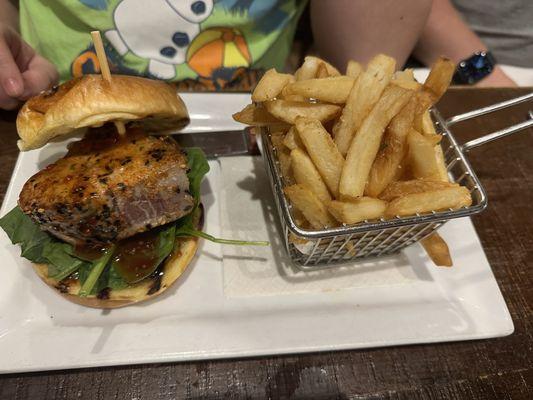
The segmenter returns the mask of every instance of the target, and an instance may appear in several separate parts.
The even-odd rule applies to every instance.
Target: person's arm
[[[15,109],[21,102],[47,88],[58,80],[58,74],[56,68],[48,61],[39,55],[21,38],[19,33],[18,12],[17,2],[10,0],[0,0],[0,109]]]
[[[386,0],[373,1],[363,0],[337,0],[333,1],[311,0],[311,20],[315,44],[320,55],[342,70],[346,67],[348,60],[352,59],[361,63],[365,63],[376,54],[383,53],[394,57],[398,61],[397,68],[401,68],[413,49],[425,25],[426,20],[431,8],[431,0],[412,0],[408,1]]]
[[[459,62],[478,51],[488,50],[480,39],[468,26],[462,19],[460,15],[449,0],[434,0],[428,20],[417,45],[414,54],[418,60],[429,66],[440,56],[443,55],[455,62]],[[516,84],[503,72],[499,66],[496,66],[492,73],[479,82],[477,86],[515,86]]]

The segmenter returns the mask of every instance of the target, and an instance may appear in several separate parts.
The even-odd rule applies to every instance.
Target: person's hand
[[[492,73],[480,81],[475,85],[478,87],[515,87],[518,85],[497,65],[492,72]]]
[[[49,87],[58,81],[59,76],[55,66],[35,52],[20,36],[16,31],[11,28],[4,25],[0,24],[0,109],[14,109],[23,101]]]

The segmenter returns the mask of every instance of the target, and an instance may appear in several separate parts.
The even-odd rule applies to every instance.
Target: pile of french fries
[[[374,57],[365,68],[357,62],[349,61],[345,76],[325,61],[315,57],[308,57],[294,75],[279,73],[272,69],[266,72],[251,95],[253,103],[234,115],[234,119],[248,125],[270,127],[272,143],[275,147],[286,186],[283,190],[293,207],[294,218],[302,228],[320,229],[382,218],[394,218],[469,206],[472,202],[469,190],[449,180],[442,149],[440,145],[441,135],[436,133],[428,110],[442,97],[449,85],[456,65],[443,57],[435,63],[425,83],[421,84],[414,79],[412,70],[396,71],[396,60],[381,54]],[[448,246],[436,232],[421,242],[436,265],[452,266]]]

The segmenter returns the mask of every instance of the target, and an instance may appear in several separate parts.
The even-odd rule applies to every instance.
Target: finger
[[[10,31],[0,31],[0,85],[5,93],[11,97],[19,97],[24,91],[23,81],[21,73],[16,63],[13,55],[19,52],[17,50],[20,46],[20,37]]]
[[[29,62],[27,70],[23,72],[22,76],[24,81],[24,93],[18,99],[25,100],[32,96],[37,94],[58,82],[59,75],[55,67],[45,59],[39,56],[37,56]]]

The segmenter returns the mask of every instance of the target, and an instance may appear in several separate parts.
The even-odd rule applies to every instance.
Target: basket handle
[[[454,116],[445,121],[448,127],[457,123],[471,119],[476,117],[494,112],[498,110],[510,107],[527,101],[533,99],[533,92],[528,94],[509,100],[498,103],[485,107]],[[529,110],[528,119],[521,123],[505,128],[470,141],[461,146],[461,152],[467,152],[473,148],[480,146],[484,144],[507,136],[533,126],[533,112]]]

